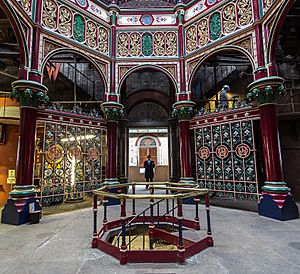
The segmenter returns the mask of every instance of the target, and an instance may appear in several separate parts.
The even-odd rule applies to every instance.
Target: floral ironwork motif
[[[48,55],[50,53],[56,49],[60,48],[60,46],[49,42],[50,41],[45,40],[44,43],[44,51],[43,55],[44,57]]]
[[[221,25],[221,19],[220,14],[221,13],[217,12],[211,15],[209,24],[210,28],[210,38],[213,40],[215,40],[219,38],[222,32]]]
[[[165,38],[163,33],[162,32],[158,32],[154,34],[154,54],[157,56],[163,56],[165,53],[165,49],[164,47],[165,43],[164,38]]]
[[[149,33],[144,33],[142,37],[142,52],[144,56],[151,56],[153,51],[153,46],[152,35]]]
[[[129,42],[129,37],[127,33],[122,33],[118,35],[118,52],[119,56],[125,57],[123,56],[128,56],[129,52],[128,50]]]
[[[98,38],[99,46],[98,44],[99,51],[103,53],[103,54],[107,54],[108,52],[108,33],[106,29],[102,27],[100,27],[98,31]]]
[[[43,206],[48,206],[61,203],[67,200],[75,200],[79,203],[85,195],[91,196],[93,189],[99,188],[102,181],[102,141],[105,133],[102,129],[91,127],[78,126],[48,122],[44,122],[45,135],[40,153],[46,157],[42,156],[41,185],[41,201]]]
[[[238,0],[237,4],[238,16],[238,23],[240,26],[244,26],[250,24],[252,20],[252,10],[251,1],[249,0]]]
[[[215,197],[255,200],[259,199],[258,192],[258,185],[256,173],[255,146],[253,132],[253,120],[230,122],[224,122],[221,124],[208,124],[204,126],[200,126],[195,129],[195,135],[196,151],[197,179],[200,187],[206,188],[215,193]]]
[[[139,33],[131,33],[130,36],[130,51],[132,56],[139,56],[141,53],[141,38]]]
[[[54,0],[47,0],[43,2],[43,24],[47,27],[52,29],[56,29],[57,25],[57,10],[58,8]]]
[[[88,21],[87,23],[86,40],[87,45],[91,47],[91,48],[95,48],[97,45],[97,28],[96,24],[91,21]]]
[[[223,10],[222,16],[223,18],[223,32],[225,33],[229,33],[233,32],[236,28],[236,21],[235,6],[232,4],[228,4]]]
[[[130,33],[124,32],[119,33],[117,40],[118,42],[117,49],[117,55],[121,57],[126,57],[148,56],[176,56],[177,52],[177,34],[172,31],[167,32],[145,32],[147,33],[139,32],[134,32]]]
[[[30,13],[31,11],[31,0],[21,0],[19,1],[22,7],[26,13]]]
[[[197,47],[197,41],[196,26],[192,26],[188,28],[186,36],[187,40],[187,51],[190,52],[196,49]]]
[[[71,36],[72,30],[71,32],[72,24],[72,15],[71,11],[67,8],[63,6],[59,8],[59,30],[62,34],[67,36]]]
[[[80,15],[79,14],[75,14],[74,17],[74,29],[73,31],[74,39],[78,41],[79,42],[84,42],[85,38],[85,22],[84,18]]]
[[[49,98],[45,93],[41,92],[34,92],[32,89],[28,88],[24,89],[26,90],[21,90],[14,88],[11,93],[10,96],[12,99],[15,99],[19,102],[21,106],[26,106],[37,107],[48,104]]]
[[[252,48],[252,44],[251,37],[248,38],[242,41],[237,43],[236,45],[241,47],[245,49],[247,51],[252,55],[253,51]]]
[[[177,37],[175,33],[173,32],[168,32],[166,35],[166,55],[171,56],[172,56],[176,55],[177,49]]]
[[[206,45],[207,44],[209,40],[208,29],[208,23],[206,19],[204,19],[200,21],[197,28],[198,28],[198,36],[199,44],[201,47]]]

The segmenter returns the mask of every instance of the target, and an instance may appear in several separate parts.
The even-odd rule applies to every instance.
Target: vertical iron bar
[[[166,199],[166,212],[168,215],[169,209],[169,199]],[[168,189],[167,191],[166,189],[166,195],[170,194],[169,193]]]
[[[97,195],[94,194],[93,199],[93,218],[94,216],[93,221],[93,233],[92,248],[96,248],[97,246],[97,209],[98,211],[97,206]]]
[[[208,236],[207,242],[208,246],[212,246],[214,245],[212,237],[211,225],[210,216],[210,208],[209,199],[208,192],[205,196],[206,211],[207,219],[207,238]]]
[[[172,200],[172,231],[174,231],[174,217],[175,211],[174,213],[175,202],[173,198]]]
[[[107,206],[108,200],[104,199],[106,198],[104,196],[103,203],[104,210],[103,213],[103,224],[107,223]]]
[[[132,215],[136,215],[135,206],[135,199],[133,199],[132,202]],[[136,187],[134,183],[133,182],[132,189],[132,194],[135,195],[136,191]]]
[[[143,212],[143,250],[145,250],[145,212]]]

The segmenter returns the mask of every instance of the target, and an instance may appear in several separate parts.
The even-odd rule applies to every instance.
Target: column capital
[[[259,105],[267,103],[274,103],[277,94],[281,95],[285,95],[286,94],[286,90],[284,86],[284,79],[280,77],[276,76],[271,76],[262,78],[259,79],[254,81],[250,84],[248,86],[249,91],[247,95],[247,99],[250,101],[258,100],[257,101]]]
[[[173,110],[172,115],[173,117],[177,117],[179,121],[185,120],[189,120],[194,116],[195,112],[196,103],[195,102],[186,100],[187,101],[180,101],[173,104]]]
[[[47,91],[48,91],[47,87],[46,87],[40,83],[34,81],[26,80],[18,80],[12,83],[12,91],[10,95],[11,99],[16,99],[20,104],[21,107],[25,107],[23,106],[37,108],[40,106],[48,104],[49,98],[47,95]]]
[[[101,108],[105,116],[105,119],[108,120],[118,121],[124,117],[124,106],[121,104],[116,102],[108,101],[110,102],[105,102],[101,104]]]

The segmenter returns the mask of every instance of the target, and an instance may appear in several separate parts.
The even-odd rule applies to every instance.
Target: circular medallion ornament
[[[84,7],[86,7],[88,3],[87,0],[76,0],[76,2],[79,6]]]
[[[243,158],[245,158],[249,156],[250,154],[250,147],[246,144],[239,144],[236,148],[236,150],[235,150],[238,157]]]
[[[69,148],[68,153],[68,157],[70,161],[74,159],[78,161],[81,160],[82,155],[81,148],[78,144],[77,146],[73,146]]]
[[[217,0],[207,0],[207,4],[209,5],[213,5],[216,1]]]
[[[220,159],[224,159],[228,156],[229,152],[227,147],[225,145],[221,145],[217,147],[216,150],[216,156],[220,158]]]
[[[208,147],[204,146],[202,147],[198,150],[198,154],[200,158],[204,160],[208,158],[210,154],[210,151]]]
[[[147,14],[145,16],[144,14],[141,18],[141,21],[143,25],[151,25],[153,22],[153,17],[151,15]]]
[[[48,148],[45,156],[47,161],[51,163],[57,163],[61,161],[63,157],[63,149],[61,145],[57,144],[53,144],[48,147]]]
[[[99,150],[98,150],[95,148],[90,148],[88,151],[88,158],[91,160],[95,160],[99,159],[100,154]]]

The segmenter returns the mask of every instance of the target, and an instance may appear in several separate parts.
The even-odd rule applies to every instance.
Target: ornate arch
[[[178,93],[178,88],[176,80],[168,71],[168,70],[163,67],[156,65],[151,65],[148,64],[144,65],[139,65],[130,69],[123,75],[118,84],[118,89],[117,93],[120,94],[120,90],[126,78],[132,73],[145,68],[151,68],[157,71],[159,71],[167,75],[170,80],[171,78],[172,83],[174,84],[175,92],[176,93]]]
[[[14,32],[19,46],[20,58],[21,67],[22,65],[29,68],[29,57],[28,46],[26,41],[26,37],[24,35],[19,17],[16,13],[13,7],[6,1],[8,0],[2,0],[4,1],[0,1],[0,6],[3,10],[12,26]]]
[[[99,65],[88,55],[84,54],[78,50],[69,48],[59,48],[50,52],[44,59],[41,65],[41,72],[42,74],[48,61],[51,57],[57,54],[64,53],[75,53],[81,56],[90,62],[94,65],[102,80],[104,84],[104,91],[103,95],[105,95],[107,92],[108,88],[108,84],[106,80],[106,78],[101,69]]]
[[[249,60],[252,66],[252,69],[254,72],[255,64],[254,60],[250,53],[241,47],[234,45],[228,45],[208,53],[201,58],[196,65],[191,73],[188,83],[188,90],[191,90],[193,80],[199,68],[200,68],[204,61],[205,61],[217,54],[222,52],[231,51],[237,51],[245,55]]]
[[[155,142],[156,146],[161,146],[161,142],[160,142],[159,138],[158,138],[155,136],[151,134],[145,134],[141,136],[136,140],[135,146],[140,147],[143,140],[147,139],[151,139]]]
[[[273,62],[274,61],[274,57],[277,39],[280,33],[280,31],[284,23],[287,14],[291,7],[295,2],[294,0],[289,0],[284,3],[281,6],[277,12],[274,21],[275,21],[271,30],[269,36],[267,47],[267,62],[268,64]]]

